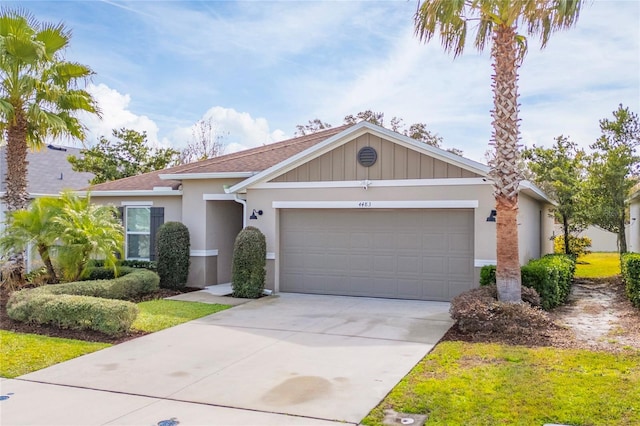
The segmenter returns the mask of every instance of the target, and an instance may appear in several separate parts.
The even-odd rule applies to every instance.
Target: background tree
[[[523,157],[528,168],[532,173],[532,180],[550,196],[556,203],[553,212],[556,220],[562,224],[564,239],[564,253],[569,254],[573,253],[570,246],[571,234],[583,230],[586,226],[586,212],[587,208],[584,198],[584,182],[586,171],[585,154],[583,150],[579,149],[576,143],[561,135],[555,138],[555,144],[552,148],[535,147],[523,150]]]
[[[224,135],[219,133],[215,127],[212,118],[202,119],[197,122],[192,130],[192,138],[180,154],[179,163],[185,164],[212,158],[222,155],[224,150],[224,145],[223,143]]]
[[[621,253],[627,252],[627,245],[625,231],[625,214],[627,207],[627,200],[634,185],[638,182],[640,157],[636,153],[636,149],[640,144],[640,123],[638,115],[620,105],[617,110],[613,112],[614,120],[604,119],[600,121],[601,137],[589,147],[595,151],[589,160],[587,186],[587,194],[590,206],[589,210],[591,222],[603,228],[618,235],[618,245]]]
[[[522,178],[519,168],[518,69],[527,51],[527,38],[517,30],[524,27],[526,36],[540,35],[541,47],[545,46],[553,32],[573,25],[577,20],[582,4],[582,0],[472,0],[462,1],[440,0],[425,0],[420,4],[414,20],[416,34],[421,41],[428,42],[437,34],[445,51],[453,53],[455,58],[463,53],[470,30],[475,29],[474,45],[480,52],[491,43],[494,107],[492,111],[493,127],[491,142],[495,149],[490,165],[497,211],[497,263],[496,276],[499,299],[508,302],[519,302],[521,298],[521,284],[517,221],[519,184]]]
[[[95,102],[87,91],[79,89],[78,85],[93,74],[90,68],[84,65],[64,60],[64,54],[72,33],[62,24],[40,23],[25,11],[3,8],[0,12],[0,126],[2,142],[7,144],[6,155],[7,165],[5,202],[9,211],[24,209],[30,200],[27,190],[27,149],[41,149],[47,137],[68,136],[82,140],[85,136],[84,129],[75,115],[79,110],[97,114],[98,110]]]
[[[303,125],[296,125],[296,132],[293,134],[296,136],[303,136],[315,133],[322,130],[325,130],[332,127],[331,124],[324,122],[317,118],[312,120],[309,120],[307,124]]]
[[[30,204],[27,209],[19,210],[8,213],[5,230],[0,239],[0,246],[3,256],[10,257],[14,252],[25,252],[31,243],[35,246],[46,268],[50,283],[58,283],[58,278],[52,262],[51,249],[60,235],[61,229],[53,219],[62,215],[62,205],[59,199],[51,197],[35,198]]]
[[[67,157],[74,171],[94,173],[95,177],[89,183],[97,184],[166,168],[176,163],[181,152],[170,148],[153,148],[148,144],[146,132],[140,133],[134,130],[123,128],[119,130],[114,129],[112,133],[116,141],[101,137],[96,145],[90,148],[82,149],[80,157],[72,156]]]
[[[402,119],[394,116],[390,121],[390,129],[395,132],[399,133],[421,142],[435,147],[440,148],[443,140],[440,136],[429,131],[425,123],[415,123],[406,128]],[[360,112],[355,115],[349,115],[345,116],[343,122],[348,125],[352,125],[362,121],[366,121],[379,126],[384,127],[384,113],[380,112],[374,112],[370,110]],[[311,134],[325,129],[332,128],[331,124],[324,122],[317,118],[310,121],[305,125],[297,125],[295,135],[300,136]],[[458,155],[462,155],[462,151],[455,148],[451,148],[446,150]]]

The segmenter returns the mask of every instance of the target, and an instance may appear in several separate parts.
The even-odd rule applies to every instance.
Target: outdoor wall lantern
[[[253,211],[249,218],[249,219],[253,220],[257,220],[258,219],[257,215],[261,216],[262,214],[263,216],[263,212],[264,211],[260,210],[253,209]]]
[[[496,222],[496,214],[497,214],[496,210],[491,210],[490,214],[487,218],[486,221],[489,222]]]

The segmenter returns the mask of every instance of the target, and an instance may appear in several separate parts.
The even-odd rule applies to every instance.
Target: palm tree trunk
[[[14,211],[26,208],[29,202],[29,195],[27,189],[27,168],[28,164],[26,159],[27,155],[27,123],[24,114],[19,107],[16,107],[15,121],[11,122],[7,130],[7,139],[6,160],[7,164],[6,183],[6,191],[4,196],[4,200],[8,211]]]
[[[496,279],[499,300],[507,302],[521,302],[521,279],[519,258],[517,217],[518,213],[518,193],[521,176],[518,166],[519,155],[518,150],[519,131],[517,81],[518,77],[518,63],[515,27],[497,26],[493,38],[492,53],[494,74],[492,87],[494,96],[493,125],[492,143],[495,147],[495,153],[491,163],[491,176],[494,182],[494,193],[497,213],[496,232],[497,256]]]
[[[54,284],[58,283],[58,279],[50,257],[48,247],[42,244],[37,245],[37,249],[46,269],[49,276],[49,283]]]
[[[7,136],[6,161],[7,165],[6,180],[6,190],[3,200],[9,212],[23,209],[27,207],[29,202],[29,195],[27,191],[27,122],[24,114],[19,106],[14,106],[15,110],[15,120],[9,123],[7,130]],[[26,266],[23,252],[12,254],[10,260],[15,264],[15,275],[23,282]]]

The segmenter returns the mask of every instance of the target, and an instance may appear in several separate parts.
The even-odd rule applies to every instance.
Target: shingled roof
[[[56,195],[65,189],[77,189],[85,187],[94,176],[92,173],[74,171],[67,159],[68,156],[81,156],[81,148],[47,145],[39,151],[28,151],[27,156],[28,165],[27,170],[27,190],[30,194],[43,195]],[[6,188],[6,145],[0,148],[0,192],[4,192]]]
[[[140,190],[152,190],[159,187],[170,189],[178,189],[181,182],[177,180],[160,179],[160,175],[185,174],[232,173],[258,173],[283,161],[290,157],[343,131],[351,125],[339,126],[311,134],[266,145],[193,163],[183,165],[95,185],[89,188],[92,191],[117,191]]]

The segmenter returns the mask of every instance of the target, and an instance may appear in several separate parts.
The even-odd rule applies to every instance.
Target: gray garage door
[[[463,291],[473,287],[473,211],[468,209],[442,210],[435,209],[383,210],[306,210],[284,209],[280,216],[280,291],[287,292],[446,301]]]

